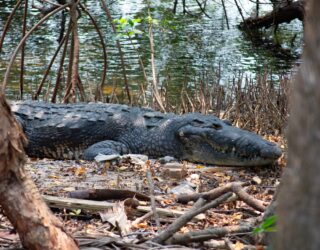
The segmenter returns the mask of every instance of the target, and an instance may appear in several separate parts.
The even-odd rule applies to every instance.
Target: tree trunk
[[[306,13],[305,46],[302,65],[293,90],[291,119],[289,125],[288,144],[289,148],[288,161],[288,166],[284,174],[278,198],[279,203],[278,210],[278,228],[275,245],[277,250],[290,249],[300,249],[316,250],[320,249],[320,170],[320,114],[319,112],[320,102],[320,20],[319,16],[320,10],[320,0],[307,0]]]
[[[0,186],[0,204],[4,210],[6,215],[13,225],[20,237],[23,246],[28,249],[62,249],[60,250],[78,249],[76,242],[64,230],[62,224],[51,212],[41,198],[34,184],[30,178],[26,173],[24,168],[25,156],[23,147],[26,143],[26,139],[20,127],[14,118],[6,101],[3,94],[0,92]]]
[[[247,29],[251,29],[268,28],[273,25],[277,25],[283,23],[288,23],[295,19],[299,19],[299,20],[303,21],[305,13],[304,8],[305,2],[304,0],[300,0],[298,1],[289,3],[283,6],[277,7],[272,11],[268,13],[263,16],[251,18],[246,19],[245,21],[240,24],[240,28]]]

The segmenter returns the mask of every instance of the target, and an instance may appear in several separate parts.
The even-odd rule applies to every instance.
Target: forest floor
[[[162,163],[157,160],[143,160],[136,158],[126,158],[101,163],[81,161],[63,161],[44,159],[29,159],[26,167],[44,198],[57,216],[63,220],[67,231],[77,239],[81,248],[94,249],[232,249],[236,250],[245,249],[264,249],[263,242],[258,243],[258,235],[252,233],[252,228],[256,228],[261,222],[264,208],[270,203],[277,187],[282,170],[285,165],[285,158],[283,155],[274,166],[245,168],[246,167],[227,167],[207,166],[182,162],[172,162]],[[213,201],[231,191],[232,195],[225,201],[220,201],[210,209],[188,218],[173,231],[178,236],[162,241],[156,237],[165,232],[169,225],[178,223],[176,218],[191,210],[195,211],[211,202],[210,200],[197,207],[198,202],[192,198],[196,193],[214,192],[215,190],[219,192],[212,197]],[[12,226],[0,209],[0,249],[14,249],[21,248],[19,238]],[[95,203],[88,203],[82,199],[76,202],[69,197],[96,199]],[[284,148],[284,143],[282,139],[277,137],[268,137],[274,141]],[[252,206],[250,199],[257,203],[258,207]],[[240,193],[235,191],[236,186],[241,188]],[[194,235],[193,232],[204,232],[200,235]],[[182,204],[183,197],[187,199],[186,204]],[[249,196],[243,199],[241,192]],[[159,244],[166,242],[166,247]],[[203,231],[209,228],[214,231]],[[153,242],[149,239],[158,239]]]

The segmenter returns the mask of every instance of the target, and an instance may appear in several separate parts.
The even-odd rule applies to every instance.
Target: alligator
[[[28,144],[25,151],[30,157],[62,159],[78,159],[93,160],[99,154],[109,155],[116,154],[144,154],[154,159],[166,156],[171,156],[179,160],[184,160],[197,163],[231,166],[252,166],[272,164],[283,154],[277,145],[264,139],[257,134],[235,127],[229,122],[218,118],[212,115],[205,115],[198,113],[189,113],[181,115],[170,113],[161,113],[148,108],[129,107],[125,105],[96,103],[76,104],[56,104],[34,101],[11,102],[12,110],[23,129],[28,139]]]

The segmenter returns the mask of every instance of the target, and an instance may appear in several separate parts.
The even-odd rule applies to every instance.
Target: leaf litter
[[[247,194],[260,201],[265,207],[270,203],[278,185],[282,168],[285,164],[285,159],[281,158],[276,166],[247,168],[235,167],[222,167],[201,165],[184,162],[171,162],[167,163],[160,160],[147,160],[141,156],[136,160],[133,156],[104,162],[70,161],[64,161],[45,159],[29,159],[26,167],[42,195],[48,195],[56,197],[70,197],[70,193],[81,191],[94,192],[91,190],[118,190],[117,199],[105,200],[115,205],[112,209],[106,209],[99,211],[81,208],[68,209],[64,208],[52,208],[53,212],[63,221],[67,231],[74,235],[82,248],[89,247],[96,249],[166,249],[176,247],[175,249],[220,249],[227,249],[229,243],[235,249],[265,249],[251,232],[242,233],[232,230],[222,236],[210,237],[199,241],[195,240],[181,244],[176,244],[172,237],[160,244],[153,241],[181,216],[194,208],[196,204],[193,200],[185,204],[177,203],[177,196],[184,194],[190,195],[207,192],[234,182],[244,183],[243,189]],[[174,235],[180,237],[209,229],[221,229],[244,225],[254,222],[254,227],[258,227],[257,221],[261,220],[263,213],[250,206],[234,194],[222,203],[195,216],[178,229]],[[19,239],[10,223],[0,209],[0,248],[8,248],[21,247]],[[150,201],[137,199],[139,194],[150,197],[150,193],[154,194],[156,209],[152,210]],[[147,170],[151,173],[153,184],[152,192],[147,177]],[[155,218],[157,218],[160,228],[158,228]],[[154,211],[159,215],[154,216]]]

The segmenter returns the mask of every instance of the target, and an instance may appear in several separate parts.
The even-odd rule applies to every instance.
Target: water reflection
[[[302,26],[298,21],[288,25],[281,25],[279,29],[282,48],[277,50],[266,41],[253,41],[235,27],[242,20],[237,9],[232,1],[226,1],[226,5],[230,28],[227,29],[223,10],[219,1],[208,4],[206,10],[211,19],[201,13],[195,1],[191,0],[186,1],[189,12],[193,15],[183,15],[181,3],[178,7],[176,16],[172,14],[173,0],[164,1],[152,1],[151,12],[153,18],[159,20],[159,25],[154,27],[154,34],[156,50],[156,61],[158,76],[160,83],[165,84],[172,95],[179,93],[183,85],[192,85],[196,77],[208,71],[214,71],[219,67],[221,71],[219,77],[222,84],[240,70],[248,74],[253,75],[267,66],[275,74],[280,74],[288,72],[300,52]],[[28,41],[26,56],[26,72],[25,81],[29,90],[35,90],[58,44],[56,39],[59,35],[59,20],[58,16],[45,23]],[[100,83],[103,64],[103,56],[98,36],[88,18],[84,13],[80,20],[79,31],[81,47],[80,63],[82,83],[93,86]],[[148,77],[151,77],[149,41],[147,35],[147,25],[142,24],[139,28],[145,33],[130,41],[121,37],[121,42],[125,56],[126,67],[130,86],[136,92],[144,79],[139,62],[138,54],[140,55],[146,68]],[[108,65],[107,82],[108,86],[123,85],[123,77],[121,69],[119,53],[115,45],[115,36],[100,7],[99,1],[88,0],[84,2],[88,9],[97,20],[104,35],[108,50]],[[145,0],[124,0],[122,1],[113,1],[109,6],[114,20],[123,16],[134,18],[146,18],[148,11]],[[2,80],[9,58],[20,38],[22,10],[20,9],[14,19],[9,33],[6,38],[3,50],[0,56],[0,80]],[[18,95],[19,67],[18,57],[11,73],[8,94],[12,99]],[[0,31],[2,31],[5,21],[13,7],[15,1],[5,0],[0,0]],[[241,5],[245,14],[249,14],[256,8],[251,1],[241,0]],[[39,19],[38,11],[34,10],[30,14],[28,28]],[[49,80],[53,84],[58,64],[54,64]],[[273,42],[272,33],[264,33],[264,38]]]

